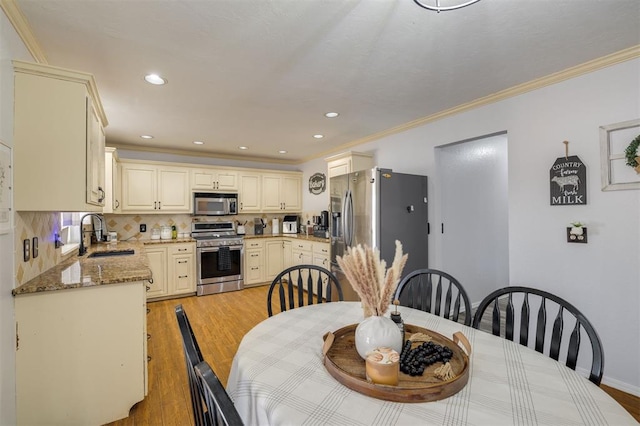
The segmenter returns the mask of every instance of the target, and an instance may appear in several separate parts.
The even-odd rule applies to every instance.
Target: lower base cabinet
[[[146,282],[131,282],[65,290],[41,292],[16,296],[15,305],[18,340],[16,360],[17,425],[60,424],[97,425],[111,422],[128,416],[130,408],[145,397],[147,386],[146,331]]]
[[[145,249],[152,274],[153,282],[148,284],[147,299],[149,300],[172,297],[196,293],[195,243],[155,243],[145,245]]]

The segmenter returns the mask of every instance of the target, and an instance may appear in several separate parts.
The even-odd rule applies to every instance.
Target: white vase
[[[389,318],[382,316],[369,316],[360,322],[356,328],[355,333],[355,344],[358,354],[365,360],[367,353],[376,348],[381,347],[389,347],[395,350],[400,354],[403,346],[404,337],[396,324]]]

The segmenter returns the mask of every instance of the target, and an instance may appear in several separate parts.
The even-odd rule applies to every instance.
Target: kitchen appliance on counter
[[[197,296],[244,289],[243,275],[243,237],[236,233],[233,222],[218,222],[198,221],[192,223],[192,231],[191,235],[196,241]]]
[[[198,216],[212,216],[237,215],[237,199],[238,195],[234,193],[222,193],[200,192],[195,192],[193,205],[194,206],[193,215]]]
[[[298,220],[299,220],[297,215],[285,215],[283,220],[282,227],[283,225],[282,233],[285,234],[296,234],[298,231]]]
[[[262,218],[254,218],[254,234],[257,235],[263,235],[264,233],[264,229],[266,226]]]
[[[395,173],[390,169],[374,168],[331,178],[330,185],[332,192],[330,207],[331,262],[331,268],[341,282],[345,278],[336,261],[336,256],[343,256],[349,247],[365,244],[380,251],[381,258],[390,266],[395,254],[395,240],[399,240],[403,246],[403,252],[409,254],[407,262],[403,270],[403,277],[414,270],[428,267],[427,176]]]
[[[325,210],[321,212],[321,215],[317,217],[318,221],[316,226],[314,226],[314,236],[321,238],[329,238],[329,212]],[[314,220],[316,217],[314,215]]]

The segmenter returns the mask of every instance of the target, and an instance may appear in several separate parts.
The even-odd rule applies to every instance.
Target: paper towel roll
[[[272,234],[276,234],[280,233],[279,224],[279,220],[276,218],[275,217],[272,221]]]

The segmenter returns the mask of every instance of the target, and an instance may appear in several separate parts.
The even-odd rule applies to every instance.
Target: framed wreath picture
[[[640,119],[600,126],[601,166],[602,191],[636,189],[640,189],[640,153],[638,147],[640,143]]]

